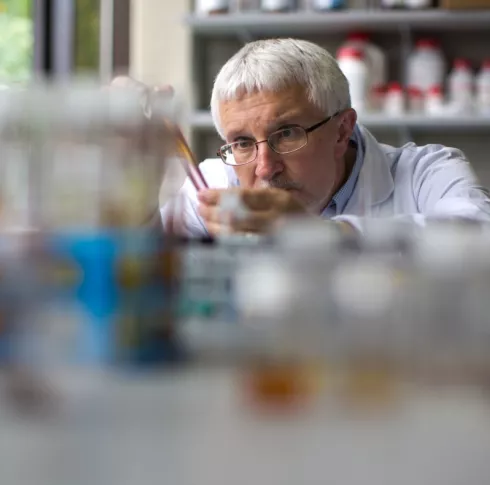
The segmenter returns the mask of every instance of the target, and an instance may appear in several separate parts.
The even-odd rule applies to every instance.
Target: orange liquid
[[[287,362],[256,362],[246,371],[246,389],[247,395],[252,405],[277,410],[301,407],[311,401],[321,388],[318,369],[303,362],[285,361]]]

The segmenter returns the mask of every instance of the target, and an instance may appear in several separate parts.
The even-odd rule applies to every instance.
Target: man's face
[[[277,154],[265,143],[259,143],[257,158],[253,162],[234,168],[242,188],[278,187],[289,191],[296,197],[310,210],[319,211],[327,204],[345,173],[343,163],[350,133],[342,134],[339,130],[341,115],[308,134],[308,144],[294,153]],[[298,125],[307,128],[325,119],[326,115],[308,101],[303,88],[295,86],[278,93],[264,91],[246,95],[234,100],[221,103],[219,109],[221,124],[227,143],[248,139],[259,141],[266,139],[272,132],[290,125]]]

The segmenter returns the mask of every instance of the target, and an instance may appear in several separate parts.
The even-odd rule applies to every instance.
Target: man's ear
[[[338,142],[340,143],[344,142],[347,143],[352,135],[357,121],[357,114],[355,110],[351,108],[341,113],[339,116],[341,119],[339,127]]]
[[[343,157],[348,148],[349,142],[355,127],[357,120],[357,114],[355,110],[351,108],[347,109],[349,110],[344,111],[338,115],[339,119],[338,124],[338,128],[335,153],[335,157]]]

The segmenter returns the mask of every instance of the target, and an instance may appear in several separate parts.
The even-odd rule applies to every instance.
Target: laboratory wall
[[[191,92],[191,35],[183,20],[190,10],[190,0],[131,0],[131,37],[130,56],[131,60],[130,73],[137,79],[150,84],[169,84],[173,86],[188,106],[192,106]]]

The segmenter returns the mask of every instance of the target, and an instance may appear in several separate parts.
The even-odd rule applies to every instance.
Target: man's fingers
[[[156,93],[168,95],[173,95],[174,93],[174,88],[170,85],[159,85],[161,86],[157,86],[153,87],[153,91]]]
[[[204,204],[200,204],[198,208],[198,212],[201,217],[207,222],[212,222],[219,223],[220,221],[220,213],[219,206],[211,206]]]
[[[222,230],[222,224],[220,218],[219,208],[215,206],[207,206],[201,203],[198,208],[198,212],[200,216],[201,216],[210,235],[217,236]]]
[[[220,224],[211,222],[206,222],[206,228],[210,235],[213,236],[218,236],[222,231],[222,227]]]
[[[270,226],[277,218],[277,214],[275,210],[261,211],[251,211],[246,217],[240,218],[232,218],[228,220],[225,219],[226,215],[222,213],[219,206],[208,206],[201,204],[198,209],[199,214],[203,219],[208,227],[225,226],[234,232],[263,232],[268,230]]]
[[[286,204],[287,201],[290,196],[285,190],[267,188],[265,189],[259,189],[243,190],[241,196],[243,202],[245,206],[252,210],[259,211],[269,210],[273,207],[281,207]]]
[[[285,190],[268,188],[264,189],[237,189],[209,189],[198,192],[198,198],[201,202],[198,209],[200,215],[208,226],[214,226],[225,227],[233,232],[267,232],[275,221],[283,215],[305,212],[301,203]],[[231,211],[223,210],[221,206],[221,197],[226,193],[234,192],[239,195],[245,210],[235,214]]]
[[[207,205],[219,205],[221,196],[223,192],[233,190],[239,193],[243,203],[249,210],[256,211],[268,210],[274,207],[286,206],[290,196],[286,191],[278,189],[273,189],[269,188],[263,189],[238,189],[211,189],[200,191],[198,195],[199,200]]]
[[[237,219],[232,219],[231,224],[232,230],[235,232],[244,232],[263,233],[268,231],[277,218],[277,213],[272,210],[268,211],[259,211],[251,212],[249,217]]]
[[[198,192],[198,200],[204,204],[208,206],[215,206],[219,204],[220,200],[221,194],[224,190],[216,189],[205,189],[207,190],[202,190]]]

